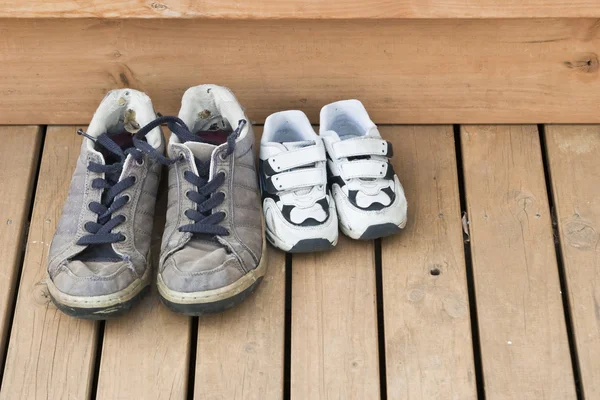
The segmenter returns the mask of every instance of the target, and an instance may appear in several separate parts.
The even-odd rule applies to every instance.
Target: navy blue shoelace
[[[125,240],[125,236],[120,233],[112,233],[113,229],[125,221],[125,215],[113,215],[131,200],[127,195],[118,197],[118,195],[136,183],[136,178],[132,176],[118,181],[126,159],[129,154],[140,164],[143,160],[143,154],[147,154],[152,158],[164,165],[170,165],[180,160],[180,158],[173,159],[166,157],[145,141],[145,137],[152,129],[166,123],[171,131],[183,142],[202,142],[202,137],[193,134],[182,120],[176,117],[161,116],[140,129],[133,137],[133,147],[123,151],[105,132],[94,139],[81,130],[77,133],[92,140],[118,158],[118,162],[107,165],[91,162],[87,165],[89,171],[105,174],[105,179],[97,178],[92,181],[92,187],[104,190],[100,202],[90,202],[89,209],[98,215],[97,222],[88,221],[83,227],[89,234],[80,238],[76,244],[87,245],[109,244]],[[218,224],[226,217],[224,212],[212,213],[212,209],[221,204],[225,197],[223,192],[215,193],[225,180],[225,173],[220,173],[208,182],[210,161],[204,161],[194,158],[198,171],[198,175],[188,171],[184,174],[184,178],[198,189],[185,195],[196,204],[196,208],[186,210],[185,215],[195,223],[180,226],[179,231],[197,234],[220,235],[229,235],[228,230]],[[235,149],[236,140],[247,121],[240,120],[237,129],[228,136],[225,156],[231,155]]]
[[[219,224],[227,216],[223,211],[214,213],[211,211],[223,202],[225,195],[222,191],[216,192],[225,180],[225,173],[219,172],[209,182],[210,160],[203,161],[194,156],[194,161],[199,175],[189,171],[184,172],[184,179],[196,187],[197,191],[187,191],[186,196],[196,204],[196,208],[186,210],[185,215],[194,222],[178,228],[182,232],[190,232],[197,235],[224,236],[230,235],[228,230]],[[181,142],[203,142],[202,137],[191,133],[183,121],[174,117],[163,117],[168,119],[167,123],[170,130],[177,135]],[[224,154],[227,158],[234,152],[237,139],[247,120],[240,120],[237,127],[227,138],[227,148]]]

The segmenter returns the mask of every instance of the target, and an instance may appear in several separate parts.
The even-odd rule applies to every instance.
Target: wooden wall
[[[262,122],[269,113],[284,109],[302,109],[317,123],[319,109],[328,102],[346,98],[360,98],[378,123],[600,123],[600,85],[598,68],[600,49],[600,22],[596,19],[468,19],[302,20],[120,19],[11,19],[0,19],[0,124],[65,124],[88,123],[95,108],[108,89],[130,87],[145,91],[152,97],[157,110],[164,114],[177,113],[184,89],[202,83],[216,83],[231,87],[255,122]]]

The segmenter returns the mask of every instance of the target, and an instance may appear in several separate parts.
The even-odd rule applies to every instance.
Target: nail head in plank
[[[45,284],[47,255],[67,194],[72,176],[80,151],[81,137],[76,134],[76,127],[49,127],[46,134],[24,264],[18,295],[0,396],[2,400],[62,398],[84,399],[89,397],[97,332],[96,323],[69,317],[58,311],[50,301]]]
[[[97,399],[185,399],[187,395],[187,385],[189,362],[190,340],[197,340],[190,337],[191,318],[170,311],[160,301],[153,281],[151,294],[145,297],[136,307],[123,317],[107,321],[105,326],[97,393]],[[165,211],[167,203],[167,172],[165,167],[162,177],[158,192],[151,243],[151,252],[154,271],[157,270],[166,218]]]
[[[560,285],[537,126],[462,126],[461,131],[466,195],[468,207],[471,247],[486,398],[490,400],[499,399],[575,399],[575,388],[560,289]]]
[[[374,249],[371,241],[353,241],[341,234],[336,248],[326,252],[310,254],[293,254],[292,264],[291,400],[336,398],[345,399],[379,399],[379,371]]]
[[[569,299],[571,316],[584,394],[587,399],[600,398],[600,238],[600,186],[600,125],[549,125],[544,128],[555,208]]]
[[[417,399],[476,399],[475,378],[463,241],[453,126],[386,126],[380,128],[381,135],[393,144],[395,155],[391,160],[404,188],[408,201],[408,221],[404,232],[382,240],[382,272],[385,327],[387,387],[388,396],[393,399],[407,397]]]
[[[145,91],[153,98],[156,109],[167,115],[177,115],[184,90],[198,83],[198,71],[209,81],[220,82],[232,88],[242,103],[250,108],[250,118],[258,121],[283,108],[305,110],[314,123],[322,105],[343,98],[361,98],[377,123],[415,123],[600,122],[596,104],[600,103],[600,79],[596,79],[599,63],[597,55],[590,50],[600,48],[599,25],[595,19],[525,19],[457,20],[360,21],[233,21],[225,24],[217,20],[200,22],[192,20],[6,19],[0,22],[4,48],[20,50],[0,52],[5,79],[0,80],[0,124],[44,123],[88,123],[107,88],[131,87]],[[198,56],[191,48],[202,49],[202,58]],[[70,62],[72,54],[77,54],[77,62]],[[158,29],[161,35],[148,35]]]
[[[265,277],[254,293],[249,296],[243,303],[221,314],[203,316],[199,318],[195,384],[195,398],[211,400],[226,399],[271,400],[282,399],[283,393],[285,306],[285,254],[269,246],[266,253],[268,266]]]
[[[34,180],[38,166],[40,147],[42,137],[41,128],[37,126],[0,126],[0,140],[3,144],[0,148],[0,180],[2,187],[0,194],[0,258],[4,264],[0,286],[0,361],[4,358],[9,327],[9,321],[13,307],[18,274],[21,265],[24,235],[28,227],[28,214],[31,205]]]

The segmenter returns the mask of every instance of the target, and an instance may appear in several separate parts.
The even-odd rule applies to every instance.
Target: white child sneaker
[[[274,246],[288,252],[310,252],[331,249],[338,241],[338,222],[334,202],[329,193],[327,186],[326,157],[325,150],[322,140],[315,132],[305,114],[299,110],[279,112],[271,115],[266,119],[261,141],[259,169],[260,181],[263,200],[263,209],[266,225],[267,238]]]
[[[320,135],[323,139],[327,153],[328,178],[336,205],[341,229],[344,234],[354,239],[370,240],[394,234],[406,225],[407,204],[403,188],[388,159],[393,155],[392,144],[382,139],[376,126],[370,119],[366,110],[359,100],[346,100],[336,102],[323,107],[320,114]]]

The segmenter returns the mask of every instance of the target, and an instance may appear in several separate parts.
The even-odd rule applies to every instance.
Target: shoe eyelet
[[[123,234],[121,234],[122,236],[120,240],[119,241],[119,242],[123,242],[127,240],[127,237]]]
[[[178,161],[185,161],[186,159],[185,154],[183,152],[179,152],[178,155]]]
[[[222,211],[218,211],[224,214],[223,220],[226,220],[228,218],[228,214],[226,210],[220,210]]]
[[[228,175],[227,176],[227,171],[225,170],[222,170],[218,171],[218,174],[222,174],[224,179],[226,179]]]
[[[219,156],[220,160],[225,161],[226,161],[227,157],[226,153],[222,152],[218,154],[220,155]]]
[[[87,204],[89,205],[87,205],[89,210],[92,211],[93,211],[91,208],[91,203],[91,202]]]
[[[136,164],[139,166],[143,166],[145,164],[145,160],[143,158],[139,160],[136,160]]]
[[[185,195],[189,200],[189,195],[192,191],[191,190],[187,190],[184,194],[185,194]]]
[[[133,184],[137,183],[137,177],[135,176],[131,176],[131,177],[133,180]]]
[[[223,200],[226,200],[227,198],[227,196],[225,192],[221,191],[217,192],[220,193],[223,195]]]
[[[125,204],[127,204],[131,201],[131,197],[128,195],[124,195],[126,196],[122,196],[125,197],[127,199]]]

